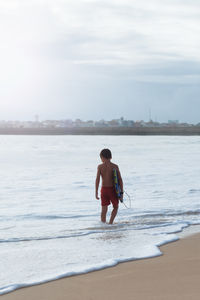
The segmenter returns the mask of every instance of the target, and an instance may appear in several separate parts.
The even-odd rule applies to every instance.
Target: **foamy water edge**
[[[138,258],[128,257],[130,258],[119,260],[121,259],[111,261],[110,263],[97,265],[95,267],[84,269],[86,270],[81,270],[78,272],[69,272],[55,276],[50,277],[40,281],[33,282],[30,284],[25,283],[12,285],[0,288],[0,295],[2,295],[7,294],[19,289],[38,285],[61,279],[73,276],[81,275],[96,271],[102,270],[108,268],[116,266],[121,263],[135,261],[152,258],[155,258],[163,255],[162,250],[161,252],[160,247],[170,243],[175,242],[183,238],[186,238],[192,235],[200,233],[200,224],[196,224],[194,225],[189,225],[181,230],[180,232],[176,232],[176,234],[172,233],[167,235],[168,236],[168,240],[164,241],[163,242],[156,245],[155,244],[156,249],[155,253],[152,255],[142,257]]]

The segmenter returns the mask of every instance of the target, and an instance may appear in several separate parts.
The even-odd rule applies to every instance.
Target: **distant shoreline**
[[[57,128],[0,128],[0,135],[159,135],[182,136],[191,136],[200,135],[200,127],[191,127],[79,127]]]

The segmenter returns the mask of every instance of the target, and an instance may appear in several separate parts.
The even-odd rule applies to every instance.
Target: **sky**
[[[182,122],[196,123],[200,122],[200,1],[192,0],[88,0],[0,0],[0,120],[34,120],[36,113],[41,120],[50,119],[69,119],[98,120],[102,119],[109,120],[123,117],[127,119],[149,121],[151,111],[151,119],[161,122],[169,120],[178,120]]]

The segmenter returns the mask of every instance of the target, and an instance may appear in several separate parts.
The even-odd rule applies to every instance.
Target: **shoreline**
[[[125,136],[128,135],[155,136],[159,135],[174,136],[200,136],[200,126],[184,127],[179,127],[173,126],[175,127],[77,127],[55,128],[38,128],[40,127],[32,128],[0,128],[0,135],[114,135],[112,136],[119,135]]]
[[[174,242],[168,243],[159,247],[164,255],[144,259],[121,263],[116,266],[84,274],[64,278],[28,287],[21,288],[12,292],[0,296],[5,300],[30,300],[34,299],[53,300],[57,299],[61,300],[68,299],[80,300],[99,299],[123,299],[127,300],[132,299],[142,300],[179,299],[188,299],[195,300],[199,299],[200,287],[199,288],[200,262],[199,256],[200,248],[200,225],[195,225],[185,229],[185,233],[177,233],[180,239]]]

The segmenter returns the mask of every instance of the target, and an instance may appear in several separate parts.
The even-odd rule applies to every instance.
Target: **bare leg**
[[[113,224],[113,222],[116,216],[118,211],[118,207],[113,207],[113,208],[110,219],[109,224]]]
[[[108,207],[109,206],[102,206],[101,217],[101,221],[104,223],[106,223],[106,218]]]

